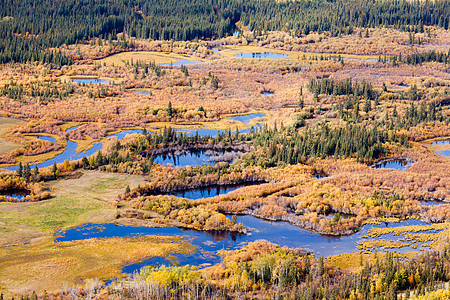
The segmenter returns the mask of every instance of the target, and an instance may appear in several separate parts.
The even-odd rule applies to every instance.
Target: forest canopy
[[[449,1],[394,1],[352,0],[322,1],[308,0],[291,2],[243,0],[171,0],[167,1],[147,0],[131,0],[127,1],[111,0],[72,0],[64,1],[6,0],[0,2],[0,63],[11,62],[42,61],[59,65],[72,63],[59,52],[48,52],[48,48],[74,43],[94,37],[115,38],[117,33],[125,32],[129,36],[146,39],[177,40],[193,40],[199,38],[220,38],[231,34],[236,31],[236,21],[256,32],[272,30],[292,31],[295,35],[307,34],[312,31],[322,32],[329,31],[334,35],[342,33],[351,33],[353,27],[394,26],[403,30],[423,31],[423,25],[435,25],[448,29],[450,20]]]

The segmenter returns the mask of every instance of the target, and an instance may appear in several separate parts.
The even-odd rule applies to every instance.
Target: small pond
[[[221,135],[225,134],[225,130],[221,129],[213,129],[202,128],[198,129],[176,129],[176,131],[184,133],[189,136],[194,136],[198,133],[199,136],[214,136]],[[243,122],[241,123],[249,124],[251,120],[258,118],[266,117],[266,113],[252,113],[254,114],[242,115],[228,117],[229,120]],[[246,134],[251,132],[251,126],[250,128],[239,130],[239,133]],[[259,123],[254,126],[253,125],[254,129],[262,127],[262,124]],[[232,133],[236,133],[236,128],[232,128]]]
[[[415,225],[426,225],[422,221],[414,220],[409,220],[396,223],[383,223],[379,225],[365,225],[359,232],[349,236],[326,236],[303,229],[286,222],[268,222],[252,216],[238,216],[236,220],[251,230],[247,235],[224,232],[208,232],[183,229],[175,227],[157,228],[115,225],[111,223],[105,224],[84,224],[75,228],[58,232],[55,236],[55,242],[82,240],[92,238],[131,237],[148,235],[167,236],[183,236],[191,243],[197,247],[197,251],[192,255],[176,255],[176,259],[173,263],[180,265],[199,265],[220,263],[220,258],[215,253],[220,250],[235,250],[250,242],[264,239],[277,244],[294,248],[308,249],[318,256],[329,256],[352,252],[357,252],[356,246],[363,240],[363,236],[367,235],[370,229],[375,228],[395,227]],[[164,258],[151,258],[138,263],[123,267],[123,272],[128,273],[136,272],[145,265],[164,264],[169,262]],[[388,234],[380,237],[379,239],[398,241],[401,235]],[[400,252],[416,251],[409,247],[394,249]],[[420,249],[421,243],[417,243]]]
[[[314,173],[313,172],[313,176],[318,179],[320,179],[325,178],[330,176],[329,174],[323,171],[318,171]]]
[[[196,189],[192,189],[173,192],[169,194],[179,197],[195,200],[205,198],[209,198],[214,197],[218,195],[226,194],[230,192],[238,189],[242,187],[256,185],[261,183],[249,182],[249,183],[230,185],[222,185],[224,186],[219,185]]]
[[[25,189],[12,189],[10,190],[4,191],[0,191],[0,195],[2,196],[15,198],[19,201],[17,202],[23,201],[26,196],[30,195],[30,191]]]
[[[269,96],[274,94],[274,92],[268,91],[263,91],[265,92],[260,93],[265,96]]]
[[[76,126],[66,129],[65,133],[66,131],[66,133],[72,131],[73,131],[79,128],[81,125],[77,125],[79,126]]]
[[[235,57],[242,58],[262,59],[275,59],[284,58],[288,56],[287,54],[278,53],[270,52],[255,52],[249,53],[243,52],[245,53],[236,54]]]
[[[44,141],[48,141],[54,143],[56,143],[56,139],[54,137],[48,136],[33,136],[40,140]]]
[[[450,140],[443,140],[439,141],[435,141],[430,144],[425,145],[430,147],[432,147],[435,153],[441,156],[450,157]]]
[[[133,90],[134,93],[142,95],[149,95],[152,93],[148,91],[137,90]]]
[[[201,150],[197,150],[195,151],[191,151],[179,153],[172,152],[165,154],[158,155],[154,157],[154,163],[163,164],[161,165],[171,164],[175,166],[196,166],[207,165],[209,164],[214,165],[221,161],[231,162],[240,157],[242,153],[234,151],[223,151]]]
[[[266,114],[264,113],[253,113],[253,114],[234,116],[228,117],[229,120],[243,122],[241,123],[249,124],[251,120],[258,118],[262,118],[266,116]]]
[[[115,137],[119,139],[119,140],[123,139],[126,135],[133,134],[142,134],[143,130],[141,129],[127,129],[129,130],[124,130],[118,133],[112,134],[107,136],[108,138],[113,137]]]
[[[172,67],[184,65],[192,65],[200,63],[200,61],[191,61],[183,59],[179,59],[175,62],[165,64],[161,64],[161,66],[168,66]]]
[[[391,159],[393,160],[389,160],[383,161],[379,163],[374,164],[373,167],[378,169],[380,168],[393,169],[403,171],[408,169],[414,162],[409,161],[404,159]]]
[[[448,204],[448,202],[440,201],[426,201],[424,200],[419,202],[424,206],[430,207],[433,206],[438,206]]]
[[[109,83],[109,81],[100,79],[92,78],[94,79],[85,78],[87,79],[71,79],[71,82],[82,84],[105,84]]]

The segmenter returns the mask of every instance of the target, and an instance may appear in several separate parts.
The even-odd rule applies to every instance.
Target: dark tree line
[[[281,162],[288,164],[304,163],[309,157],[325,157],[329,156],[342,157],[355,157],[359,160],[369,162],[379,157],[385,153],[384,142],[399,142],[407,147],[408,143],[407,138],[402,136],[398,137],[394,135],[390,140],[386,130],[380,130],[376,127],[368,128],[364,126],[347,124],[347,126],[338,128],[331,128],[326,125],[313,129],[306,129],[304,134],[298,132],[291,128],[282,129],[280,133],[277,128],[271,129],[265,128],[254,139],[255,146],[261,146],[266,149],[266,157],[261,157],[258,163],[266,167],[274,166]]]
[[[355,82],[354,84],[350,78],[343,80],[338,80],[327,78],[322,78],[319,80],[311,79],[308,84],[309,91],[317,95],[321,94],[330,95],[352,95],[356,97],[360,96],[364,96],[365,99],[376,99],[377,95],[373,88],[371,84],[364,81],[361,83]]]
[[[231,35],[236,28],[235,23],[239,21],[258,33],[264,30],[292,30],[297,34],[307,34],[312,31],[329,31],[334,35],[351,33],[354,27],[370,27],[382,25],[394,26],[400,29],[413,27],[422,29],[424,25],[435,25],[448,29],[450,16],[448,1],[375,1],[371,0],[303,1],[286,2],[274,1],[264,2],[253,0],[248,1],[238,0],[170,0],[166,1],[150,0],[70,0],[64,1],[6,0],[0,2],[0,63],[13,62],[39,61],[59,65],[69,64],[72,62],[59,52],[50,52],[48,48],[75,43],[94,37],[115,39],[117,33],[125,32],[129,36],[140,38],[186,40],[193,40],[197,38],[213,38]]]

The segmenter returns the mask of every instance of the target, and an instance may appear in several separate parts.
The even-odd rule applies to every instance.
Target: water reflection
[[[88,79],[71,79],[71,82],[82,84],[104,84],[109,83],[109,81],[100,79],[90,79],[86,78]]]
[[[59,232],[55,238],[55,242],[79,240],[94,238],[128,237],[148,235],[167,236],[181,236],[197,247],[197,251],[192,255],[177,255],[177,264],[182,265],[188,264],[192,265],[215,264],[221,261],[216,254],[218,250],[235,250],[250,242],[264,239],[276,244],[287,247],[308,249],[318,256],[324,257],[358,251],[356,247],[363,240],[363,236],[367,235],[371,228],[391,228],[414,225],[426,225],[420,220],[409,220],[396,223],[384,223],[377,225],[365,225],[359,232],[349,236],[326,236],[306,230],[286,222],[268,222],[252,216],[238,216],[236,220],[251,230],[249,234],[235,234],[227,232],[200,231],[181,229],[176,227],[160,228],[155,228],[132,226],[124,226],[112,224],[85,224],[75,228]],[[129,273],[139,270],[142,266],[159,261],[167,261],[153,258],[146,261],[124,267],[124,272]],[[397,241],[403,236],[392,234],[383,235],[375,240],[382,239]],[[408,246],[395,250],[402,253],[415,250]],[[420,246],[424,243],[419,242],[415,244]],[[385,251],[383,248],[378,251]]]
[[[385,168],[398,170],[403,171],[408,169],[413,163],[413,162],[403,159],[394,159],[392,160],[388,160],[378,163],[372,166],[378,169],[381,168]]]

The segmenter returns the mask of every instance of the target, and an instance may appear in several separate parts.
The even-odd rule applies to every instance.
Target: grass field
[[[136,262],[155,256],[169,257],[173,254],[178,253],[188,254],[194,251],[195,247],[184,240],[176,237],[161,237],[148,236],[144,237],[97,239],[92,239],[81,241],[54,243],[51,239],[33,244],[0,248],[0,293],[2,289],[17,293],[30,293],[34,291],[41,295],[45,290],[49,291],[58,290],[78,284],[83,279],[97,278],[101,280],[107,280],[122,277],[121,268],[125,265]]]
[[[4,139],[4,136],[8,133],[9,129],[19,124],[23,123],[23,121],[15,119],[9,118],[0,117],[0,155],[8,153],[20,147],[20,145],[10,142]]]
[[[122,276],[121,269],[123,265],[140,261],[153,256],[169,257],[176,253],[191,253],[195,247],[180,238],[148,237],[97,239],[69,242],[53,243],[53,234],[60,229],[72,227],[87,222],[100,223],[113,221],[115,216],[115,201],[118,194],[124,191],[127,185],[133,187],[144,182],[143,177],[134,175],[114,174],[95,171],[84,171],[79,178],[60,180],[50,183],[53,187],[54,199],[32,203],[0,203],[0,247],[0,273],[0,292],[28,293],[34,290],[40,294],[45,290],[62,289],[63,285],[70,286],[82,279],[95,278],[107,280]]]
[[[115,210],[113,203],[119,193],[123,192],[127,185],[136,186],[145,182],[141,176],[112,174],[95,171],[85,171],[80,178],[61,180],[52,183],[54,190],[55,197],[45,201],[29,203],[0,203],[0,246],[23,243],[37,240],[48,235],[52,235],[61,228],[66,228],[87,222],[108,222],[114,220]]]

